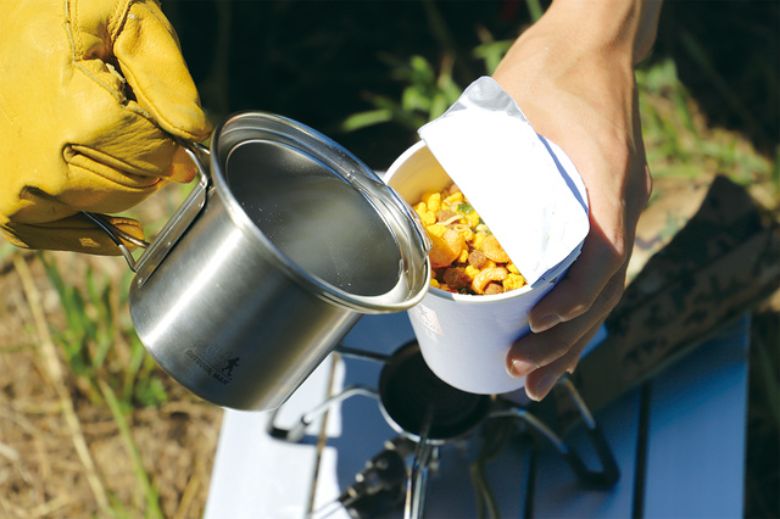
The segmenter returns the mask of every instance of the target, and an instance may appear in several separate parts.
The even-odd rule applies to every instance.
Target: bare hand
[[[573,372],[584,347],[623,295],[626,271],[638,218],[649,197],[651,182],[645,159],[635,89],[632,52],[618,45],[588,45],[572,40],[573,30],[565,24],[577,22],[570,11],[564,19],[546,16],[522,35],[493,76],[517,102],[537,131],[559,145],[571,158],[582,176],[588,191],[591,230],[586,239],[581,254],[566,276],[532,311],[530,317],[532,332],[512,346],[507,359],[508,368],[514,376],[527,376],[525,388],[529,397],[536,400],[543,399],[565,371]]]

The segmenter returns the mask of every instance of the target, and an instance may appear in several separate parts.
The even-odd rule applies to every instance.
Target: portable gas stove
[[[462,392],[438,380],[423,362],[407,317],[403,313],[362,318],[331,357],[320,365],[283,406],[272,412],[225,412],[209,499],[205,517],[319,519],[424,517],[428,519],[531,516],[526,490],[534,481],[536,453],[560,458],[558,471],[572,473],[572,490],[583,492],[608,487],[618,479],[618,467],[601,431],[570,380],[563,379],[554,391],[573,404],[588,434],[576,451],[562,438],[552,417],[538,415],[522,392],[504,395],[478,395]]]
[[[272,414],[267,430],[274,439],[295,443],[302,442],[310,426],[330,409],[354,397],[361,397],[375,400],[383,417],[398,435],[377,446],[379,450],[356,475],[353,482],[338,497],[308,512],[309,517],[321,519],[343,511],[353,518],[385,517],[390,512],[403,508],[404,518],[422,518],[424,514],[429,473],[438,470],[443,446],[450,444],[479,444],[479,450],[470,467],[480,513],[495,507],[494,499],[484,477],[484,462],[499,453],[508,441],[528,441],[529,436],[548,443],[558,452],[578,478],[584,488],[608,488],[618,480],[619,472],[614,457],[598,425],[570,379],[564,376],[555,389],[566,393],[578,410],[600,464],[598,471],[588,468],[578,453],[538,417],[516,402],[500,396],[472,394],[453,388],[436,377],[425,364],[416,341],[410,341],[388,355],[342,346],[336,350],[341,356],[381,364],[377,387],[360,384],[348,385],[301,415],[295,424],[286,428],[278,425],[278,410]]]

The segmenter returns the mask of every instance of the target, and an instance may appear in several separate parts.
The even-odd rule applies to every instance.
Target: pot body
[[[397,312],[417,303],[425,293],[429,271],[424,234],[409,213],[408,207],[370,170],[338,145],[308,127],[279,116],[254,112],[235,115],[214,131],[209,163],[201,191],[197,187],[140,260],[130,293],[130,313],[141,341],[165,371],[191,391],[212,403],[236,409],[258,410],[278,407],[303,382],[363,313]]]

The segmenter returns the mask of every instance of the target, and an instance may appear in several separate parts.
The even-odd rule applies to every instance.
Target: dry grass
[[[60,333],[68,327],[65,307],[47,275],[40,256],[4,248],[0,252],[0,293],[5,294],[0,311],[0,516],[9,518],[68,517],[165,517],[177,519],[202,516],[222,411],[191,395],[154,367],[142,376],[159,378],[164,389],[165,401],[145,406],[134,398],[117,397],[119,375],[126,374],[115,366],[128,362],[132,353],[125,325],[117,327],[104,366],[92,372],[78,372],[63,352]],[[87,268],[118,289],[126,277],[124,263],[118,258],[87,258],[67,253],[45,253],[45,259],[55,265],[67,283],[82,287]],[[128,323],[126,304],[113,295],[117,323]],[[88,304],[84,313],[95,314],[95,308]]]

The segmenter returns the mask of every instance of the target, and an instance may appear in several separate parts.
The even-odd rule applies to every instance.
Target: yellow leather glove
[[[119,254],[115,244],[79,212],[115,213],[128,209],[159,188],[166,180],[190,181],[195,171],[173,138],[194,141],[203,140],[210,132],[192,79],[183,60],[174,30],[154,0],[0,0],[0,231],[15,245],[39,249],[72,250],[97,254]],[[131,236],[144,237],[139,223],[131,219],[108,217],[109,221]]]

